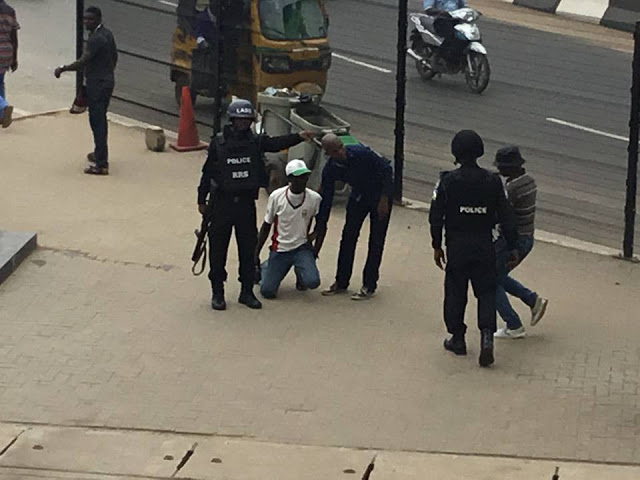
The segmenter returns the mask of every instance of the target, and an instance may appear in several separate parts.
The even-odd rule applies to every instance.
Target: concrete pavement
[[[233,479],[324,480],[328,478],[360,478],[372,461],[374,468],[369,478],[400,480],[432,478],[445,478],[455,480],[481,479],[504,480],[515,478],[522,480],[549,480],[557,468],[561,479],[599,480],[605,476],[619,480],[633,480],[640,474],[640,467],[572,463],[568,462],[439,454],[419,452],[400,452],[271,443],[244,439],[151,432],[34,426],[26,427],[7,425],[0,429],[11,433],[14,442],[0,459],[0,478],[40,479],[45,471],[48,478],[80,478],[84,479],[131,478],[161,479],[182,478],[195,480],[217,478]],[[10,439],[6,436],[3,445]]]
[[[327,299],[314,292],[297,293],[292,277],[286,280],[279,300],[266,302],[263,310],[256,313],[236,304],[237,284],[229,282],[230,310],[220,315],[210,311],[207,279],[191,277],[189,260],[197,218],[194,195],[203,155],[147,152],[141,132],[111,124],[112,175],[104,178],[88,177],[81,172],[91,140],[85,116],[61,115],[17,121],[3,137],[3,175],[0,179],[0,215],[7,230],[37,231],[40,247],[0,289],[2,337],[0,344],[0,420],[6,423],[146,430],[237,437],[265,442],[392,451],[408,450],[461,455],[480,455],[638,464],[640,457],[640,333],[637,328],[639,267],[614,259],[539,243],[517,275],[552,300],[547,316],[525,341],[497,343],[497,367],[486,371],[477,368],[478,336],[473,324],[474,301],[469,304],[469,358],[454,358],[442,350],[442,273],[431,264],[426,214],[399,208],[394,213],[378,296],[364,305],[345,298]],[[324,287],[332,282],[342,214],[337,207],[320,264]],[[361,247],[353,287],[358,286],[363,251]],[[229,277],[234,278],[235,252],[231,247]]]

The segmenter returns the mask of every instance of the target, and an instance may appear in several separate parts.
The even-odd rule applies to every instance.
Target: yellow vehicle
[[[328,19],[322,0],[210,0],[207,13],[207,4],[201,0],[180,0],[177,8],[178,22],[173,36],[171,78],[175,85],[176,98],[179,103],[183,85],[192,87],[192,99],[197,95],[214,96],[215,84],[215,39],[219,38],[215,25],[220,26],[222,39],[224,91],[227,96],[234,95],[256,103],[257,93],[269,87],[282,88],[292,88],[303,94],[323,95],[326,87],[327,76],[331,63],[331,51],[328,39]],[[222,9],[221,22],[213,21],[207,28],[206,13],[211,19],[218,8]],[[203,40],[209,31],[209,41]]]

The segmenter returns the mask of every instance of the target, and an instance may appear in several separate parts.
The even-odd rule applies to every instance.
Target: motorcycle
[[[452,75],[464,73],[467,85],[472,92],[480,94],[488,87],[490,79],[490,67],[486,48],[481,42],[481,34],[476,22],[481,14],[472,8],[463,8],[450,12],[451,20],[454,24],[455,37],[451,40],[453,53],[442,51],[442,45],[445,39],[436,33],[435,24],[437,17],[424,13],[410,13],[410,20],[414,25],[410,38],[412,47],[407,50],[408,56],[414,59],[417,71],[423,80],[430,80],[437,75],[447,74]]]

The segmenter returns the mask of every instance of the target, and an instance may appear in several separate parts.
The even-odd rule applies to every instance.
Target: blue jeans
[[[2,114],[4,110],[8,105],[5,94],[5,73],[0,73],[0,114]]]
[[[276,298],[280,284],[293,266],[298,283],[309,289],[317,289],[320,285],[320,275],[316,264],[316,260],[313,252],[309,245],[304,245],[296,249],[288,252],[277,252],[271,251],[267,262],[262,265],[262,276],[260,290],[263,297],[270,299]]]
[[[530,308],[534,306],[538,295],[527,288],[509,275],[509,271],[506,265],[510,252],[507,249],[506,241],[501,237],[495,244],[496,252],[498,279],[497,277],[496,304],[497,310],[500,316],[506,323],[508,328],[513,330],[522,327],[522,323],[518,315],[509,302],[508,294],[518,298]],[[521,261],[531,252],[534,244],[534,236],[519,236],[517,246]]]

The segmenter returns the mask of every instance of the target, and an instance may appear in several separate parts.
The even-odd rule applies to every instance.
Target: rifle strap
[[[208,235],[206,235],[200,251],[198,253],[197,258],[194,262],[191,270],[193,275],[197,276],[201,275],[204,271],[206,267],[207,257],[207,249]],[[200,263],[200,266],[197,265]]]

